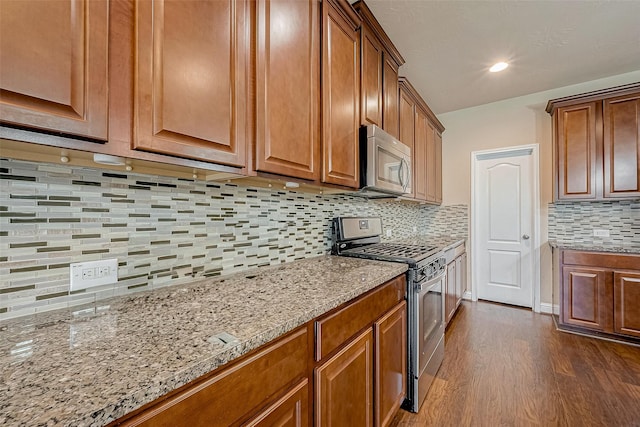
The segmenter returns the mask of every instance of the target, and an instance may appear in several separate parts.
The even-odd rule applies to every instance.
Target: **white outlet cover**
[[[111,259],[70,264],[70,291],[74,291],[84,289],[116,283],[118,280],[118,262],[115,258]],[[102,271],[102,275],[97,273]],[[86,274],[89,272],[93,274]],[[89,279],[87,276],[91,276]]]
[[[610,234],[609,230],[605,229],[594,229],[593,232],[593,236],[600,237],[609,237],[610,235]]]
[[[386,232],[386,237],[392,237],[392,231],[391,229],[387,229]]]

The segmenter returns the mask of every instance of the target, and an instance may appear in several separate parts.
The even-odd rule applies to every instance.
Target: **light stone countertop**
[[[181,285],[99,301],[93,305],[49,312],[0,322],[0,426],[102,426],[258,347],[405,272],[407,265],[343,257],[322,256],[215,279],[200,280],[189,285]],[[208,340],[222,331],[237,337],[238,342],[226,344]]]
[[[613,245],[601,245],[582,243],[575,243],[559,242],[555,240],[549,240],[548,242],[551,247],[566,250],[571,250],[593,252],[605,252],[625,254],[640,254],[640,245],[615,246]]]

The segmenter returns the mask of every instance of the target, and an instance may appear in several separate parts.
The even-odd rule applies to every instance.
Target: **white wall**
[[[471,159],[471,152],[481,150],[531,144],[539,144],[540,164],[540,184],[541,264],[540,268],[541,290],[541,302],[549,304],[552,300],[551,289],[551,253],[547,243],[547,206],[552,200],[552,137],[551,118],[545,111],[547,100],[640,81],[640,70],[621,75],[546,91],[447,113],[437,116],[447,129],[443,135],[443,205],[466,204],[470,206],[471,179],[470,175]],[[470,236],[474,232],[470,229]]]

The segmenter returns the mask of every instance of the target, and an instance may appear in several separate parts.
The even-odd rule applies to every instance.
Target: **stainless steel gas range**
[[[442,362],[444,355],[444,282],[446,271],[446,260],[443,251],[434,246],[418,244],[407,244],[400,242],[381,242],[382,226],[381,218],[375,217],[338,217],[333,219],[332,244],[332,254],[403,263],[408,264],[407,292],[408,308],[408,352],[407,396],[402,407],[413,412],[418,411],[425,399],[428,390]]]

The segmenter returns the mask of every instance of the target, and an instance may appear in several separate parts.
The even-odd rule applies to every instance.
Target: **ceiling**
[[[400,69],[400,75],[408,77],[435,113],[439,114],[510,98],[640,70],[640,0],[587,1],[579,0],[488,1],[366,0],[366,2],[407,62]],[[501,73],[489,73],[488,68],[497,61],[508,61],[511,66]]]

